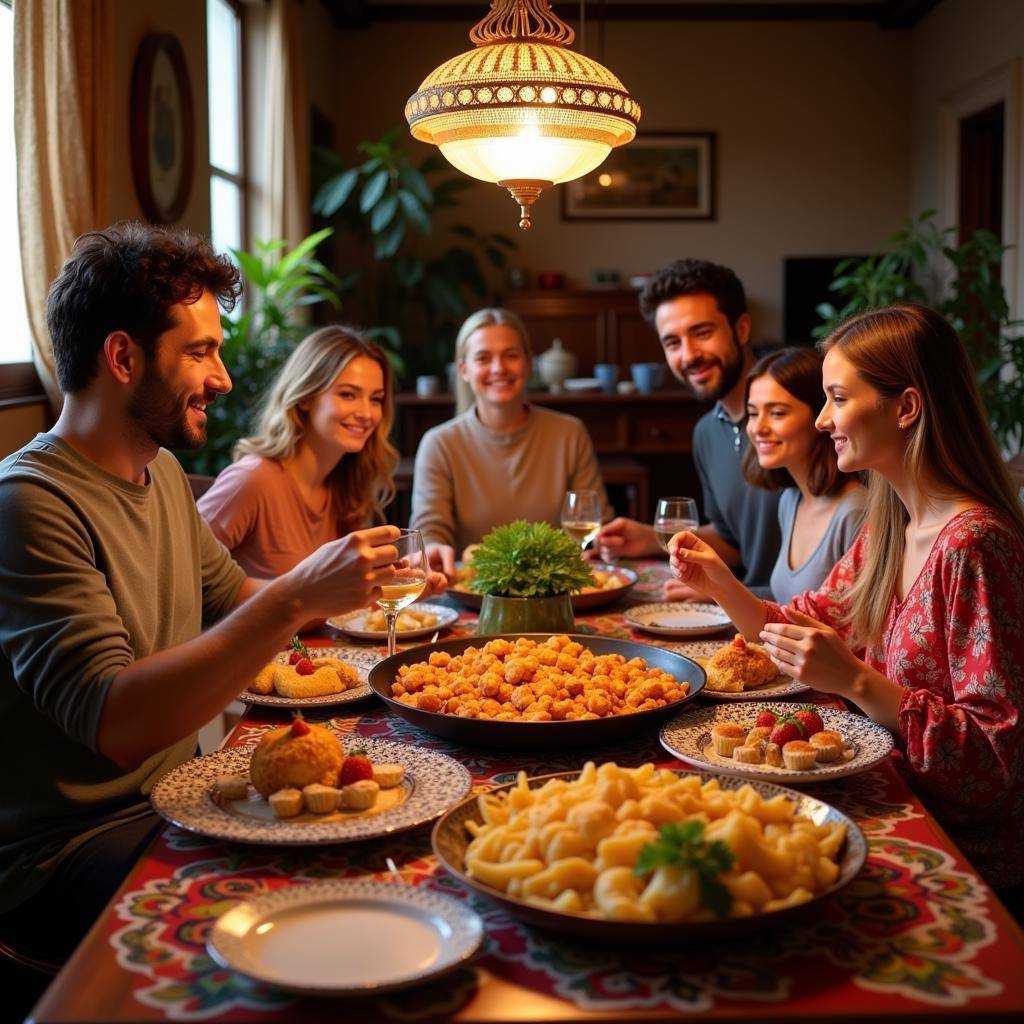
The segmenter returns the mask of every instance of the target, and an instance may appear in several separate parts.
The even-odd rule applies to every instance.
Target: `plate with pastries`
[[[341,735],[330,727],[308,723],[300,716],[289,724],[266,731],[256,745],[223,749],[186,762],[162,777],[150,796],[155,810],[174,825],[215,839],[271,845],[319,845],[379,837],[423,825],[469,794],[472,782],[468,769],[452,758],[437,751],[388,740]]]
[[[701,694],[709,698],[727,701],[756,701],[790,697],[811,690],[810,686],[780,672],[761,645],[745,641],[741,634],[735,634],[733,639],[725,643],[706,641],[675,645],[670,648],[694,660],[705,670],[708,680]]]
[[[399,611],[396,622],[396,637],[400,639],[415,639],[447,629],[458,621],[458,611],[440,604],[415,603]],[[387,636],[386,620],[383,610],[375,608],[371,610],[362,609],[329,618],[327,624],[357,639],[386,640]]]
[[[886,728],[861,714],[792,702],[705,707],[683,712],[662,727],[659,738],[665,749],[689,765],[730,776],[770,780],[784,785],[813,783],[858,774],[886,759],[893,748],[893,737]]]
[[[274,707],[299,708],[347,703],[369,697],[372,692],[368,682],[369,672],[381,658],[376,652],[355,646],[307,647],[296,639],[292,641],[292,649],[281,653],[263,668],[237,699],[249,704]]]

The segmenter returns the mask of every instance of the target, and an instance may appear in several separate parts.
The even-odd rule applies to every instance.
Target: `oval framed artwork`
[[[183,213],[190,193],[193,172],[195,139],[193,102],[183,49],[177,38],[169,34],[151,34],[144,38],[134,62],[131,93],[131,151],[133,175],[137,195],[144,214],[153,223],[170,223],[179,219]]]

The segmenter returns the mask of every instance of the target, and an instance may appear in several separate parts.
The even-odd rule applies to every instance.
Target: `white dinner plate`
[[[429,636],[446,629],[458,621],[459,614],[458,610],[440,604],[416,603],[403,610],[430,613],[436,616],[437,620],[434,624],[409,630],[396,630],[396,637],[401,640]],[[365,622],[370,610],[361,609],[346,614],[332,617],[326,621],[329,625],[355,638],[386,641],[387,635],[386,630],[366,629]]]
[[[765,780],[785,785],[814,783],[857,774],[868,770],[887,758],[893,747],[893,739],[888,730],[865,716],[829,708],[816,708],[826,729],[839,732],[851,749],[832,762],[819,763],[813,768],[801,771],[763,764],[745,764],[715,752],[710,729],[717,724],[731,722],[748,729],[753,727],[759,714],[767,709],[779,715],[796,711],[797,703],[757,704],[705,707],[682,713],[662,727],[660,737],[661,745],[679,759],[698,768],[733,777]]]
[[[214,924],[206,947],[216,962],[260,983],[300,994],[324,996],[367,996],[415,985],[461,966],[477,951],[482,939],[482,921],[467,904],[422,887],[363,879],[352,879],[293,884],[241,903],[224,913]]]
[[[735,692],[710,690],[705,686],[701,691],[701,698],[731,702],[743,702],[785,699],[810,691],[812,687],[781,672],[774,680],[762,686]],[[729,641],[695,641],[667,646],[670,650],[695,660],[704,667],[704,663],[709,659]]]
[[[248,690],[242,691],[236,698],[244,703],[263,706],[300,709],[308,707],[343,704],[366,698],[372,694],[368,681],[369,671],[382,659],[382,655],[362,646],[309,647],[311,657],[330,657],[337,658],[355,667],[360,678],[357,685],[343,691],[314,697],[296,698],[283,697],[276,694],[261,695]],[[281,664],[286,663],[291,652],[287,651],[277,655],[274,660]]]
[[[223,775],[247,775],[254,746],[225,749],[188,761],[164,776],[152,790],[151,799],[155,810],[172,824],[216,839],[266,845],[323,845],[385,836],[431,821],[470,792],[472,780],[467,769],[452,758],[430,749],[379,739],[356,736],[346,738],[346,747],[363,746],[372,762],[402,764],[407,774],[401,786],[381,791],[376,806],[365,812],[338,812],[324,816],[307,814],[295,819],[276,819],[267,800],[259,796],[251,786],[245,799],[223,802],[215,793],[216,779]]]
[[[626,621],[636,628],[658,635],[675,637],[704,635],[719,632],[732,626],[731,620],[721,607],[714,603],[706,602],[687,601],[646,604],[627,609],[624,614]]]

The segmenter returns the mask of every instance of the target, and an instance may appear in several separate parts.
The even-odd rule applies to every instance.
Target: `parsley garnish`
[[[730,891],[719,879],[719,875],[733,866],[734,854],[728,844],[719,840],[708,843],[704,839],[705,824],[701,821],[695,819],[681,823],[669,823],[661,826],[657,839],[644,845],[640,851],[633,872],[638,876],[643,876],[663,865],[675,866],[680,869],[691,869],[697,873],[701,902],[720,917],[728,916],[733,900]]]

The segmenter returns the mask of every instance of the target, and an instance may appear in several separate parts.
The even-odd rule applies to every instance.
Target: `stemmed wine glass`
[[[581,489],[567,491],[561,511],[561,526],[563,531],[583,549],[596,537],[601,525],[601,505],[597,491]]]
[[[667,552],[669,542],[675,534],[688,530],[697,530],[699,523],[696,500],[686,497],[667,497],[658,499],[653,525],[659,546]]]
[[[384,611],[387,628],[388,657],[396,653],[396,623],[399,611],[414,602],[424,590],[427,582],[427,561],[422,536],[418,530],[401,530],[398,539],[390,543],[398,550],[399,561],[394,566],[395,576],[392,582],[381,586],[381,597],[377,599],[378,606]]]

